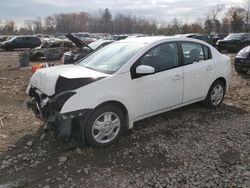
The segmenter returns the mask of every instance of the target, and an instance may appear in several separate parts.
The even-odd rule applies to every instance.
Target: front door
[[[183,91],[183,67],[181,67],[179,63],[179,59],[177,43],[173,42],[169,42],[157,46],[148,51],[136,64],[131,70],[132,79],[131,80],[131,86],[130,97],[133,102],[134,113],[135,119],[140,119],[151,114],[155,114],[168,108],[178,105],[182,103]],[[155,69],[155,73],[150,75],[139,75],[135,76],[135,68],[140,65],[147,65],[152,67]]]

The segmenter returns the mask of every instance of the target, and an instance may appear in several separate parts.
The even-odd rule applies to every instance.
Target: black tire
[[[216,108],[216,107],[220,106],[223,101],[225,94],[226,90],[226,86],[224,82],[221,80],[216,80],[211,86],[208,92],[205,100],[203,101],[205,105],[209,108]],[[218,101],[218,104],[214,103],[216,102],[212,100],[212,95],[214,91],[215,87],[218,87],[221,86],[223,90],[223,92],[222,97],[220,101]]]
[[[12,46],[9,46],[5,47],[5,49],[6,51],[10,51],[14,50],[14,47]]]
[[[125,126],[126,122],[125,115],[120,108],[114,105],[107,105],[99,107],[95,110],[94,111],[86,121],[86,124],[84,129],[80,129],[85,131],[81,131],[82,137],[85,137],[85,140],[87,144],[93,147],[97,147],[99,148],[108,146],[116,142],[124,132],[125,130]],[[95,121],[99,119],[99,117],[103,115],[105,113],[107,113],[110,112],[117,115],[117,117],[119,117],[120,122],[120,126],[119,130],[114,128],[115,131],[117,131],[116,135],[112,140],[107,142],[108,143],[101,143],[96,140],[92,132],[92,128],[94,124]],[[104,138],[107,137],[108,140],[108,135],[106,136],[104,136]],[[83,126],[85,125],[80,125]]]

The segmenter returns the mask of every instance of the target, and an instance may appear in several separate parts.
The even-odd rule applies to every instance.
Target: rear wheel
[[[10,51],[14,50],[14,47],[12,46],[8,46],[4,48],[7,50],[5,51]]]
[[[223,101],[226,89],[225,83],[221,80],[216,80],[212,85],[209,90],[205,100],[204,101],[205,105],[209,107],[210,108],[215,108],[219,106]]]
[[[125,130],[125,116],[122,111],[121,109],[116,106],[112,105],[106,105],[100,107],[96,109],[87,121],[86,126],[83,133],[86,139],[86,142],[90,145],[94,147],[104,147],[112,144],[116,142]]]

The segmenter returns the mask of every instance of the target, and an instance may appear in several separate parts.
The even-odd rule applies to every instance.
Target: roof
[[[125,39],[115,42],[118,43],[143,43],[149,45],[153,43],[161,42],[182,41],[196,42],[201,44],[208,45],[209,45],[208,43],[198,39],[194,38],[179,37],[175,36],[151,36],[147,37],[143,37],[133,38]]]
[[[128,42],[135,43],[151,43],[162,40],[163,39],[171,38],[172,37],[160,36],[150,36],[148,37],[143,37],[129,38],[118,41],[119,42],[125,42],[130,43]]]

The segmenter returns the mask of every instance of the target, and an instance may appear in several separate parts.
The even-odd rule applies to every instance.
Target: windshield
[[[40,47],[43,48],[47,48],[48,47],[50,43],[48,42],[43,42]]]
[[[241,37],[245,34],[231,34],[227,36],[224,40],[237,40],[241,39]]]
[[[138,52],[143,48],[144,44],[142,43],[113,43],[93,53],[89,56],[84,59],[80,62],[79,61],[79,65],[101,72],[108,74],[112,74],[118,70],[120,68],[131,58]]]

